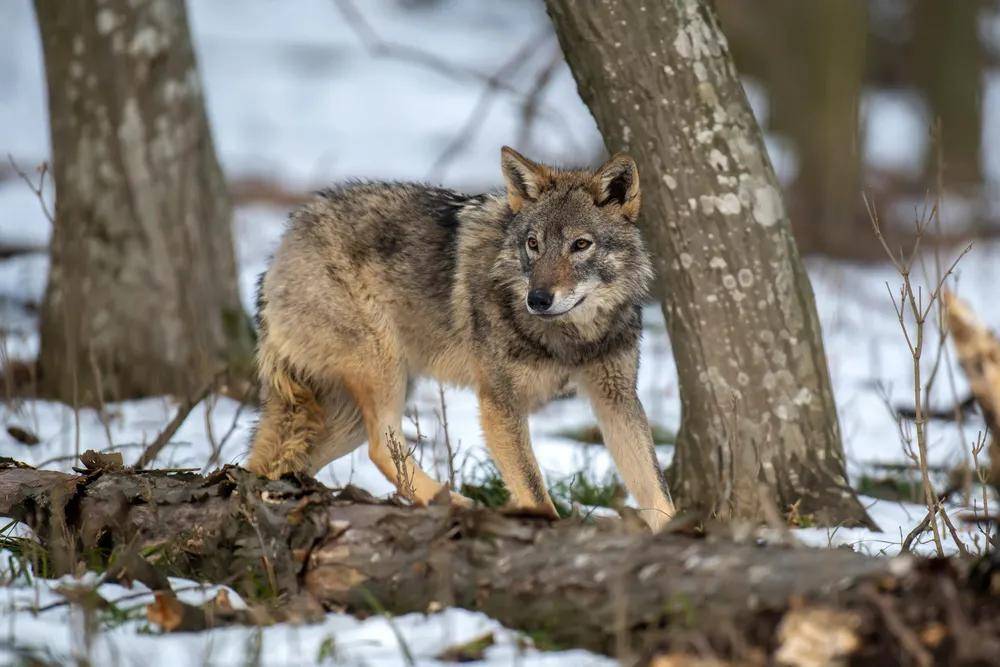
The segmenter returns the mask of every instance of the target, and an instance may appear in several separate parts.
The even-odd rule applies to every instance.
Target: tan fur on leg
[[[345,383],[360,408],[368,435],[369,443],[369,455],[372,461],[388,480],[395,485],[400,494],[420,505],[427,505],[441,490],[443,485],[430,477],[416,465],[409,451],[401,426],[405,400],[406,378],[402,376],[387,380],[363,380],[356,377]],[[467,499],[452,493],[455,504],[464,504]]]
[[[544,480],[530,444],[526,417],[507,407],[482,392],[479,397],[480,419],[487,446],[511,495],[511,508],[553,518],[559,518],[545,485]]]
[[[635,379],[637,360],[633,357],[627,357],[616,363],[600,364],[590,368],[583,374],[583,382],[597,417],[605,444],[612,456],[628,490],[636,500],[642,517],[654,531],[662,529],[676,512],[669,495],[656,456],[651,433],[645,413],[635,391]]]
[[[313,391],[295,381],[285,373],[280,373],[268,390],[247,468],[253,472],[275,479],[288,472],[308,472],[310,468],[310,449],[317,435],[324,428],[324,413]]]

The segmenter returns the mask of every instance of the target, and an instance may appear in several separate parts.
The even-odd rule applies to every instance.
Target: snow
[[[159,634],[150,630],[143,610],[154,598],[145,586],[136,582],[131,590],[116,584],[101,583],[91,574],[78,579],[35,580],[34,584],[0,587],[0,664],[15,660],[14,651],[3,644],[15,637],[19,652],[64,664],[86,655],[90,664],[152,667],[194,664],[229,665],[252,664],[275,665],[332,664],[386,666],[405,664],[405,654],[413,656],[415,666],[448,665],[434,658],[446,649],[492,632],[495,643],[485,651],[483,663],[499,665],[519,664],[528,666],[573,665],[592,667],[616,664],[613,660],[578,650],[539,653],[520,636],[482,614],[453,608],[434,614],[410,614],[390,618],[375,616],[362,621],[345,614],[327,614],[323,622],[306,625],[278,624],[261,628],[236,626],[197,633]],[[55,589],[61,585],[91,589],[129,615],[131,619],[96,634],[88,653],[80,638],[81,610],[65,605],[45,609],[65,600]],[[171,578],[171,584],[182,601],[198,605],[215,597],[221,586],[202,586],[184,579]],[[234,608],[243,603],[234,591],[226,589]]]
[[[915,91],[901,90],[868,90],[862,97],[861,112],[864,130],[864,155],[868,164],[877,168],[894,171],[913,176],[918,176],[923,163],[923,156],[928,147],[930,121],[928,112],[922,99]]]
[[[304,0],[290,3],[220,1],[187,3],[216,148],[229,179],[263,178],[296,190],[314,189],[347,177],[440,181],[474,191],[499,185],[499,146],[515,142],[520,132],[521,99],[498,94],[478,127],[444,170],[433,166],[482,96],[483,84],[369,53],[332,0]],[[522,646],[526,639],[479,614],[450,608],[438,614],[396,617],[361,620],[331,612],[320,625],[228,628],[190,635],[149,634],[138,619],[98,633],[92,664],[241,664],[259,640],[261,664],[318,663],[320,648],[330,637],[343,664],[399,665],[403,656],[394,632],[400,633],[419,664],[436,664],[432,657],[448,646],[493,630],[498,644],[486,652],[486,664],[612,664],[608,660],[581,652],[543,653]],[[881,384],[895,405],[911,403],[911,363],[885,287],[899,284],[891,268],[811,260],[808,265],[818,304],[851,478],[855,482],[881,464],[905,462],[895,424],[883,402]],[[45,286],[51,228],[32,193],[5,167],[8,152],[29,176],[49,154],[44,74],[30,0],[0,1],[0,245],[38,249],[0,261],[0,361],[33,358],[38,352],[37,311]],[[526,0],[492,3],[371,1],[356,3],[376,32],[386,41],[419,47],[471,70],[491,74],[534,37],[545,19],[541,4]],[[33,399],[0,404],[0,454],[52,469],[68,470],[82,448],[114,448],[132,463],[176,411],[175,401],[164,397],[110,404],[103,413]],[[0,646],[38,647],[64,659],[80,649],[74,612],[65,606],[38,613],[31,610],[62,598],[52,589],[61,582],[21,579],[0,589]],[[561,163],[591,163],[601,151],[600,137],[565,64],[559,64],[529,144],[517,147],[530,156]],[[864,155],[870,165],[896,170],[920,164],[926,147],[926,110],[910,92],[869,90],[864,97]],[[197,405],[158,460],[163,466],[205,468],[211,442],[219,444],[217,463],[243,462],[256,412],[222,396]],[[536,453],[550,485],[582,470],[598,480],[615,470],[604,448],[583,445],[559,433],[595,421],[583,400],[556,401],[530,418]],[[660,310],[650,306],[646,309],[639,391],[653,424],[675,432],[680,419],[676,373]],[[847,545],[867,553],[891,556],[925,511],[919,506],[863,497],[871,515],[884,530],[804,528],[794,531],[801,542],[820,547]],[[234,229],[242,300],[251,310],[256,280],[279,238],[288,210],[258,203],[237,208]],[[959,293],[994,327],[1000,328],[1000,313],[993,307],[1000,269],[1000,243],[978,243],[960,265]],[[470,479],[486,459],[473,395],[451,387],[444,391],[450,439],[457,446],[459,473]],[[415,438],[417,421],[427,444],[418,452],[425,468],[443,478],[441,405],[437,383],[423,381],[415,386],[404,431]],[[967,459],[971,441],[984,424],[973,416],[961,432],[952,424],[930,423],[930,462],[947,468]],[[351,482],[379,495],[393,491],[362,449],[322,470],[320,479],[331,486]],[[995,145],[1000,135],[1000,75],[990,73],[984,91],[984,146]],[[781,136],[766,137],[769,152],[783,182],[791,181],[798,167],[795,153]],[[525,89],[558,48],[551,39],[527,56],[513,80]],[[965,378],[956,372],[954,392],[944,376],[938,379],[931,403],[945,407],[966,394]],[[948,505],[967,547],[979,551],[982,540],[957,518],[969,507]],[[984,166],[993,192],[1000,177],[1000,157],[984,150]],[[751,82],[747,93],[759,118],[769,113],[767,96]],[[39,435],[40,443],[28,448],[6,433],[13,424]],[[137,592],[102,583],[97,590],[108,600]],[[959,204],[945,207],[946,222],[966,216]],[[670,463],[672,447],[660,446],[657,453],[663,465]],[[138,608],[149,600],[138,596],[126,602]],[[212,596],[214,588],[184,594]],[[917,550],[932,552],[925,538]],[[0,581],[7,558],[0,553]],[[957,548],[948,536],[946,550]]]

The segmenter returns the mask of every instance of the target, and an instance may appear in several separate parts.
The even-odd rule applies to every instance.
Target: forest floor
[[[259,179],[296,193],[348,176],[441,180],[454,186],[487,187],[498,181],[498,147],[519,134],[519,106],[501,98],[451,162],[435,167],[436,159],[480,96],[478,85],[365,54],[329,2],[314,2],[279,11],[273,3],[234,8],[224,3],[193,3],[191,19],[218,150],[232,181]],[[151,596],[100,582],[93,572],[67,580],[43,580],[18,571],[15,553],[0,550],[0,664],[22,654],[58,662],[90,650],[94,664],[298,664],[327,661],[345,664],[391,665],[411,654],[416,664],[433,665],[444,649],[492,632],[497,642],[482,653],[485,664],[614,664],[609,659],[580,652],[541,652],[526,638],[479,614],[451,608],[435,614],[361,620],[333,612],[317,625],[219,629],[191,635],[161,635],[149,629],[143,611]],[[891,268],[810,259],[808,265],[820,313],[851,479],[882,531],[804,526],[793,531],[803,543],[821,547],[843,546],[884,557],[897,554],[904,536],[923,518],[917,473],[907,458],[889,407],[912,405],[911,361],[886,289],[899,284]],[[131,463],[174,415],[177,403],[168,396],[109,404],[102,413],[36,400],[6,400],[0,407],[0,453],[36,466],[68,471],[83,449],[115,449]],[[30,249],[0,261],[0,360],[30,360],[38,352],[37,309],[45,287],[49,229],[31,192],[11,174],[0,168],[0,244]],[[28,168],[48,156],[43,74],[29,1],[20,0],[0,5],[0,42],[13,46],[0,54],[0,128],[0,149]],[[597,511],[615,494],[616,480],[608,452],[593,441],[594,417],[581,399],[566,399],[545,407],[530,419],[535,450],[553,493],[566,503]],[[406,15],[382,2],[368,17],[388,39],[411,42],[414,25],[448,35],[421,45],[488,73],[524,43],[544,17],[528,2],[491,17],[465,15],[465,10]],[[425,467],[443,480],[450,475],[444,442],[451,442],[456,481],[488,486],[493,474],[479,432],[475,399],[468,391],[421,381],[415,388],[405,429]],[[156,463],[161,466],[200,469],[244,461],[256,409],[215,395],[193,410]],[[660,310],[646,307],[639,391],[655,428],[661,464],[669,465],[680,416],[676,374]],[[556,159],[586,161],[599,153],[600,139],[564,65],[545,99],[554,113],[537,121],[528,152]],[[235,228],[243,300],[250,310],[254,285],[280,235],[288,206],[246,202],[237,209]],[[958,291],[992,327],[1000,328],[995,292],[1000,280],[1000,243],[977,243],[958,267]],[[930,426],[930,459],[938,491],[949,485],[951,470],[966,464],[982,420],[973,413],[962,425],[934,420]],[[323,469],[318,478],[330,486],[353,483],[379,496],[393,491],[361,450]],[[77,614],[57,588],[92,585],[113,605],[88,650]],[[946,409],[967,396],[965,380],[948,356],[930,395],[933,406]],[[947,505],[970,552],[982,551],[983,537],[960,516],[981,509],[979,497],[957,493]],[[913,161],[914,140],[870,145],[870,156],[885,163]],[[898,100],[873,100],[885,110],[869,121],[873,128],[901,125]],[[174,581],[192,603],[214,595],[215,588]],[[14,426],[38,437],[38,444],[26,445],[8,432]],[[526,65],[525,78],[545,67],[544,53]],[[931,554],[930,538],[918,540],[916,551]],[[987,113],[987,132],[992,132],[1000,114]],[[772,145],[779,172],[786,157]],[[936,355],[932,345],[924,360],[929,369]],[[945,549],[952,554],[958,547],[946,537]]]

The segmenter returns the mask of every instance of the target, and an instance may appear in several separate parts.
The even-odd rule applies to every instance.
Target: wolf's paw
[[[450,490],[449,485],[446,484],[441,487],[428,504],[441,506],[448,505],[453,507],[468,508],[474,507],[474,501],[467,497],[459,493]]]
[[[528,505],[515,503],[512,501],[500,508],[501,513],[519,516],[532,516],[555,520],[560,519],[555,507],[551,503],[541,504],[534,504]]]

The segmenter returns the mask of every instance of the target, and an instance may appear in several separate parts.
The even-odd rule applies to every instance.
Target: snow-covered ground
[[[78,664],[77,659],[87,657],[92,665],[171,667],[182,665],[285,665],[328,664],[384,666],[404,664],[408,654],[416,665],[441,665],[435,658],[447,649],[492,634],[493,643],[484,653],[485,663],[501,665],[578,665],[588,667],[616,664],[610,659],[580,651],[541,652],[532,648],[522,637],[482,614],[451,608],[433,615],[411,614],[390,618],[375,616],[362,621],[345,614],[328,614],[323,622],[306,625],[281,624],[259,628],[235,626],[205,632],[164,635],[149,631],[143,608],[154,600],[150,590],[136,582],[131,589],[115,584],[101,584],[91,572],[83,577],[44,581],[0,588],[0,664]],[[94,635],[91,647],[84,646],[81,610],[65,604],[64,587],[94,589],[117,608],[117,620],[110,628]],[[222,587],[201,585],[172,577],[170,583],[181,601],[199,605],[214,598]],[[19,658],[39,658],[39,663],[13,661],[16,653],[5,645],[15,637]],[[233,607],[242,607],[240,596],[226,588]],[[71,630],[67,632],[53,632],[54,628]]]
[[[459,188],[488,188],[498,184],[498,146],[515,141],[520,129],[520,99],[499,94],[455,158],[443,168],[434,165],[481,96],[481,83],[456,79],[413,64],[369,55],[332,0],[286,2],[189,2],[190,18],[218,151],[230,179],[265,178],[298,191],[350,176],[437,180]],[[405,617],[362,621],[331,613],[323,624],[304,627],[232,628],[181,637],[144,633],[142,620],[130,620],[101,632],[93,649],[93,664],[231,664],[243,662],[259,648],[261,664],[317,663],[329,637],[342,664],[399,665],[403,655],[396,631],[421,665],[447,647],[492,630],[498,643],[485,654],[489,664],[606,664],[606,660],[584,654],[538,653],[519,637],[479,614],[450,609],[437,615]],[[905,462],[895,424],[882,400],[882,386],[901,405],[911,396],[910,359],[884,285],[899,282],[889,268],[811,260],[809,267],[819,307],[851,476],[855,482],[881,465]],[[464,67],[491,73],[537,35],[546,22],[540,3],[518,0],[502,3],[441,2],[436,4],[383,0],[357,4],[385,40],[416,45]],[[131,463],[177,409],[171,398],[153,398],[109,405],[104,415],[37,400],[0,405],[0,454],[54,469],[68,470],[79,450],[97,448],[118,450]],[[48,263],[45,249],[51,230],[28,188],[0,172],[0,243],[38,249],[0,262],[0,359],[30,359],[38,352],[36,305],[42,297]],[[49,154],[43,68],[29,0],[4,0],[0,6],[0,148],[27,170]],[[80,650],[75,613],[65,606],[38,613],[30,611],[62,599],[52,588],[68,582],[18,580],[0,590],[0,664],[11,658],[9,644],[47,650],[60,661]],[[197,406],[161,457],[162,465],[201,468],[209,461],[210,443],[219,444],[218,463],[242,462],[255,410],[220,396]],[[588,162],[600,152],[600,138],[564,64],[558,69],[525,153],[552,161]],[[605,450],[569,439],[562,431],[593,423],[588,407],[576,399],[554,402],[531,418],[536,452],[550,484],[582,471],[599,480],[614,470]],[[918,162],[924,111],[903,91],[868,95],[865,152],[871,162],[887,168]],[[653,423],[674,432],[679,422],[676,375],[661,314],[647,307],[640,391]],[[863,497],[884,533],[852,529],[799,529],[801,540],[820,546],[848,544],[866,552],[892,554],[925,513],[920,506]],[[249,309],[253,285],[278,239],[287,210],[265,205],[239,207],[235,227],[242,295]],[[958,291],[995,327],[1000,327],[995,295],[1000,269],[1000,244],[978,243],[960,265]],[[462,474],[472,478],[485,458],[472,394],[449,387],[444,393],[449,433]],[[422,464],[443,477],[441,400],[437,384],[425,381],[415,388],[407,431],[425,437]],[[931,423],[930,462],[948,468],[966,459],[981,422],[972,417],[961,432],[952,424]],[[393,490],[360,450],[324,469],[319,478],[332,486],[352,482],[380,495]],[[990,76],[985,97],[985,134],[1000,137],[1000,77]],[[557,47],[551,39],[528,55],[514,80],[527,86]],[[964,379],[956,372],[954,393],[946,377],[939,378],[932,399],[940,406],[966,394]],[[778,140],[768,140],[781,176],[793,175],[796,162]],[[38,435],[41,443],[29,447],[14,440],[5,429],[17,425]],[[750,96],[758,116],[767,115],[767,98],[751,87]],[[109,600],[136,593],[105,583],[99,592]],[[975,532],[958,522],[969,549],[978,549]],[[986,161],[991,183],[999,181],[1000,166]],[[670,463],[671,447],[660,446],[661,462]],[[132,596],[125,604],[138,607],[149,600]],[[7,559],[0,553],[0,581]]]

